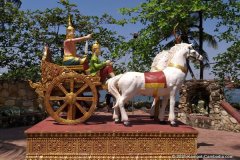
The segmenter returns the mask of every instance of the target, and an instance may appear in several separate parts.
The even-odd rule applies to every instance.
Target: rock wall
[[[30,87],[27,81],[5,81],[1,80],[0,83],[0,107],[9,106],[13,106],[22,107],[28,110],[37,110],[39,105],[37,99],[37,95],[34,90]]]
[[[220,104],[223,99],[224,101],[223,91],[219,85],[214,81],[186,81],[186,82],[182,87],[180,93],[179,107],[180,111],[178,114],[178,119],[185,123],[195,127],[207,128],[209,129],[224,130],[238,132],[240,132],[240,125],[235,118],[234,118],[224,110],[224,109]],[[204,101],[206,102],[208,114],[207,115],[203,115],[195,113],[194,114],[191,110],[193,98],[191,98],[195,96],[198,98],[198,93],[201,93],[202,97],[204,97]]]

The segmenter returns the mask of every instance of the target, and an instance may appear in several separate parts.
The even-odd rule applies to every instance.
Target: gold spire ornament
[[[100,49],[100,45],[96,40],[92,47],[92,52],[96,51],[94,50],[96,49]]]
[[[71,18],[71,17],[69,14],[68,21],[68,26],[66,32],[66,39],[70,39],[74,38],[75,30],[72,25]]]

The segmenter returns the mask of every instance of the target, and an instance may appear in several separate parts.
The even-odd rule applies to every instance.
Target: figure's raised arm
[[[71,39],[71,41],[78,42],[80,42],[88,40],[92,38],[92,34],[87,34],[89,35],[77,38]]]

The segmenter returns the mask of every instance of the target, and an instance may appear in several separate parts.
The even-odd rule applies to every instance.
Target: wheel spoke
[[[74,80],[75,79],[71,78],[70,83],[70,92],[73,92],[74,90]]]
[[[50,96],[50,100],[54,101],[61,100],[65,100],[65,97],[54,96]]]
[[[88,84],[84,84],[75,94],[77,95],[83,92],[88,86]]]
[[[60,106],[60,109],[59,107],[55,113],[58,115],[59,115],[62,110],[66,107],[68,103],[66,101],[64,104]]]
[[[77,102],[75,102],[75,104],[80,111],[84,114],[86,113],[86,110]]]
[[[76,97],[76,100],[89,101],[93,101],[95,99],[92,97]]]
[[[68,106],[67,119],[72,120],[76,119],[75,118],[76,112],[76,107],[74,105],[70,104]]]
[[[59,89],[65,94],[69,93],[67,91],[61,83],[59,84],[58,85]]]

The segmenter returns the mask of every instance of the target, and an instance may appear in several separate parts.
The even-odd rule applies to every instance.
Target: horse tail
[[[108,86],[108,91],[115,97],[116,101],[116,103],[113,108],[116,108],[118,105],[118,100],[120,97],[121,96],[117,88],[117,85],[119,84],[117,84],[119,80],[122,76],[124,74],[121,74],[116,76],[112,78],[111,78],[106,82]]]

